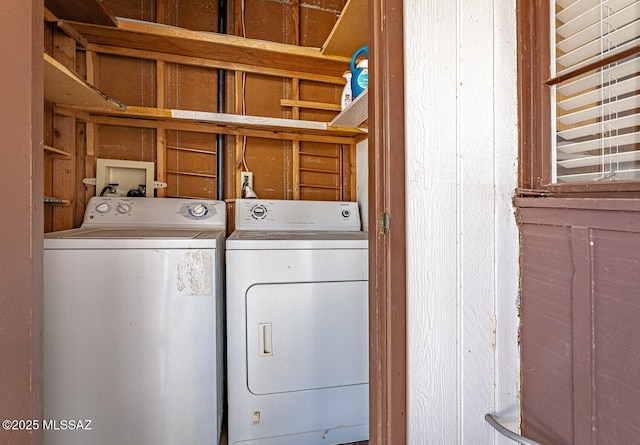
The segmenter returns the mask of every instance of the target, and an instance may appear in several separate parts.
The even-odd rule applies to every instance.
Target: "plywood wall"
[[[157,196],[201,197],[215,200],[217,193],[216,166],[216,134],[149,128],[136,128],[122,125],[88,124],[55,115],[50,104],[45,111],[46,121],[45,143],[55,144],[56,136],[60,139],[58,145],[69,145],[74,156],[61,160],[47,156],[46,195],[65,195],[72,203],[67,210],[62,206],[52,207],[47,216],[46,230],[58,230],[80,225],[86,199],[94,194],[94,187],[82,185],[82,178],[95,176],[95,158],[106,158],[156,162],[157,179],[168,184],[167,188],[157,190]],[[260,197],[278,199],[355,200],[355,146],[247,137],[246,141],[229,134],[225,139],[225,197],[231,204],[239,193],[238,172],[248,169],[253,172],[255,190]],[[218,111],[218,70],[206,67],[190,66],[154,60],[88,52],[78,48],[74,57],[63,56],[72,67],[105,93],[129,106],[182,109],[200,111]],[[320,47],[328,35],[346,0],[316,0],[311,2],[263,0],[246,2],[243,18],[241,0],[228,3],[227,32],[251,38],[291,44]],[[282,105],[280,100],[289,99],[336,104],[340,102],[341,86],[294,79],[226,71],[226,112],[261,116],[322,121],[328,122],[336,115],[335,111],[298,108]],[[104,0],[115,16],[161,23],[204,32],[218,32],[218,2],[209,0]],[[60,52],[61,45],[71,56],[76,43],[50,23],[47,28],[47,45],[50,52]],[[68,128],[60,127],[66,119]]]
[[[307,142],[301,142],[298,147],[294,142],[249,138],[246,143],[244,160],[247,168],[254,172],[254,182],[256,190],[260,197],[279,199],[305,199],[332,200],[349,199],[351,195],[350,176],[354,167],[351,157],[353,148],[345,152],[343,147]],[[246,9],[243,22],[241,11],[241,1],[235,3],[235,33],[250,38],[316,47],[320,47],[328,35],[345,2],[341,0],[316,1],[308,3],[293,1],[284,2],[271,0],[251,1],[251,7]],[[270,77],[247,73],[244,86],[245,113],[270,116],[325,121],[331,120],[335,113],[321,110],[300,110],[298,115],[295,110],[280,106],[280,99],[289,99],[331,103],[339,103],[341,90],[333,85]]]
[[[44,108],[44,144],[66,154],[62,155],[45,152],[44,157],[44,196],[57,198],[69,202],[63,205],[45,205],[44,222],[45,231],[60,230],[77,226],[81,223],[81,215],[84,210],[83,196],[76,196],[78,189],[78,175],[83,173],[77,169],[84,154],[76,155],[84,146],[83,137],[78,143],[79,135],[84,136],[85,126],[72,118],[54,113],[54,105],[49,102],[45,101]],[[45,28],[45,51],[69,69],[76,69],[76,50],[75,41],[64,34],[54,26],[49,24]]]

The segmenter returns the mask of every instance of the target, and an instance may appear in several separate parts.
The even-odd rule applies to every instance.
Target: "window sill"
[[[568,198],[572,197],[589,198],[615,198],[640,198],[640,182],[634,181],[622,181],[618,182],[603,182],[575,183],[550,184],[542,188],[551,195],[555,197],[563,197]]]

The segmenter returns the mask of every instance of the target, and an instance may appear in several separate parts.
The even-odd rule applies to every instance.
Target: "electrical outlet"
[[[241,171],[240,182],[241,188],[245,187],[245,183],[251,188],[253,189],[253,176],[252,172],[248,172],[244,171],[242,173]]]

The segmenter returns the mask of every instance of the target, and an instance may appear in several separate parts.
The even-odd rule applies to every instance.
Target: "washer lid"
[[[132,228],[114,229],[103,228],[101,229],[88,229],[75,231],[71,233],[60,233],[57,237],[55,232],[51,238],[82,239],[172,239],[192,239],[197,238],[204,232],[201,230],[187,230],[155,229],[136,229]]]
[[[44,237],[44,249],[125,249],[196,248],[203,248],[210,249],[224,246],[225,231],[215,230],[182,229],[136,228],[94,228],[83,228],[47,233]]]

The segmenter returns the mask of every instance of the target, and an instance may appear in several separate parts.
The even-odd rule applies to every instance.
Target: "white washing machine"
[[[218,444],[223,412],[223,335],[224,302],[223,268],[226,216],[225,203],[220,201],[160,198],[151,199],[94,197],[89,202],[81,228],[45,234],[44,245],[44,392],[45,445],[87,445],[135,444],[139,445]]]
[[[226,241],[227,295],[228,434],[229,445],[291,445],[338,444],[366,440],[368,436],[368,259],[367,233],[360,231],[360,219],[357,203],[347,202],[289,201],[249,199],[236,201],[236,230]]]

